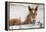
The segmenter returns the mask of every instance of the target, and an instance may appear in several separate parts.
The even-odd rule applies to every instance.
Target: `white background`
[[[12,30],[12,31],[5,31],[5,2],[6,0],[0,0],[0,32],[46,32],[46,22],[45,22],[45,28],[44,29]],[[45,10],[46,10],[46,0],[7,0],[7,1],[14,1],[15,2],[16,1],[16,2],[32,2],[32,3],[45,3]],[[46,16],[46,13],[45,13],[45,16]],[[45,11],[46,12],[46,11]],[[45,17],[46,18],[46,17]],[[46,21],[46,20],[45,20]]]
[[[29,13],[28,9],[28,5],[31,5],[29,6],[35,8],[37,5],[33,4],[25,4],[15,3],[11,3],[10,6],[9,10],[10,8],[10,19],[17,18],[21,19],[22,21],[23,22],[26,18]],[[38,10],[37,11],[36,22],[39,22],[39,20],[42,24],[44,21],[43,22],[44,17],[43,19],[43,13],[44,9],[42,8],[45,6],[41,5],[38,5]]]

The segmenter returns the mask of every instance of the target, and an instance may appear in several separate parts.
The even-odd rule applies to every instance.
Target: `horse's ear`
[[[39,10],[38,9],[38,6],[36,6],[35,11]]]
[[[29,5],[28,8],[30,12],[31,10],[30,6]]]

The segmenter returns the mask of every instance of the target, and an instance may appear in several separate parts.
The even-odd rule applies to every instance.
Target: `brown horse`
[[[26,19],[24,23],[25,24],[31,24],[33,21],[33,19],[34,21],[37,15],[38,6],[34,7],[36,8],[30,8],[32,7],[28,6],[29,14],[28,14]]]
[[[24,22],[21,22],[21,19],[13,19],[9,20],[9,25],[16,25],[27,24],[32,24],[32,21],[35,20],[35,19],[37,15],[38,6],[35,7],[35,9],[30,7],[29,5],[28,7],[29,15],[28,13],[27,17]]]
[[[10,21],[9,19],[9,24],[10,26],[15,25],[20,25],[21,21],[20,19],[11,19]]]

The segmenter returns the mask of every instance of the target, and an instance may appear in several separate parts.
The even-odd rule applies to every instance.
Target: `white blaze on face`
[[[35,13],[34,9],[32,12]]]

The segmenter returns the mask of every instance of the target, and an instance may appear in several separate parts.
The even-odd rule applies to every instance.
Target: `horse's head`
[[[31,8],[29,5],[28,8],[29,12],[32,17],[32,19],[36,19],[35,18],[37,15],[38,6],[34,7],[36,8]]]

